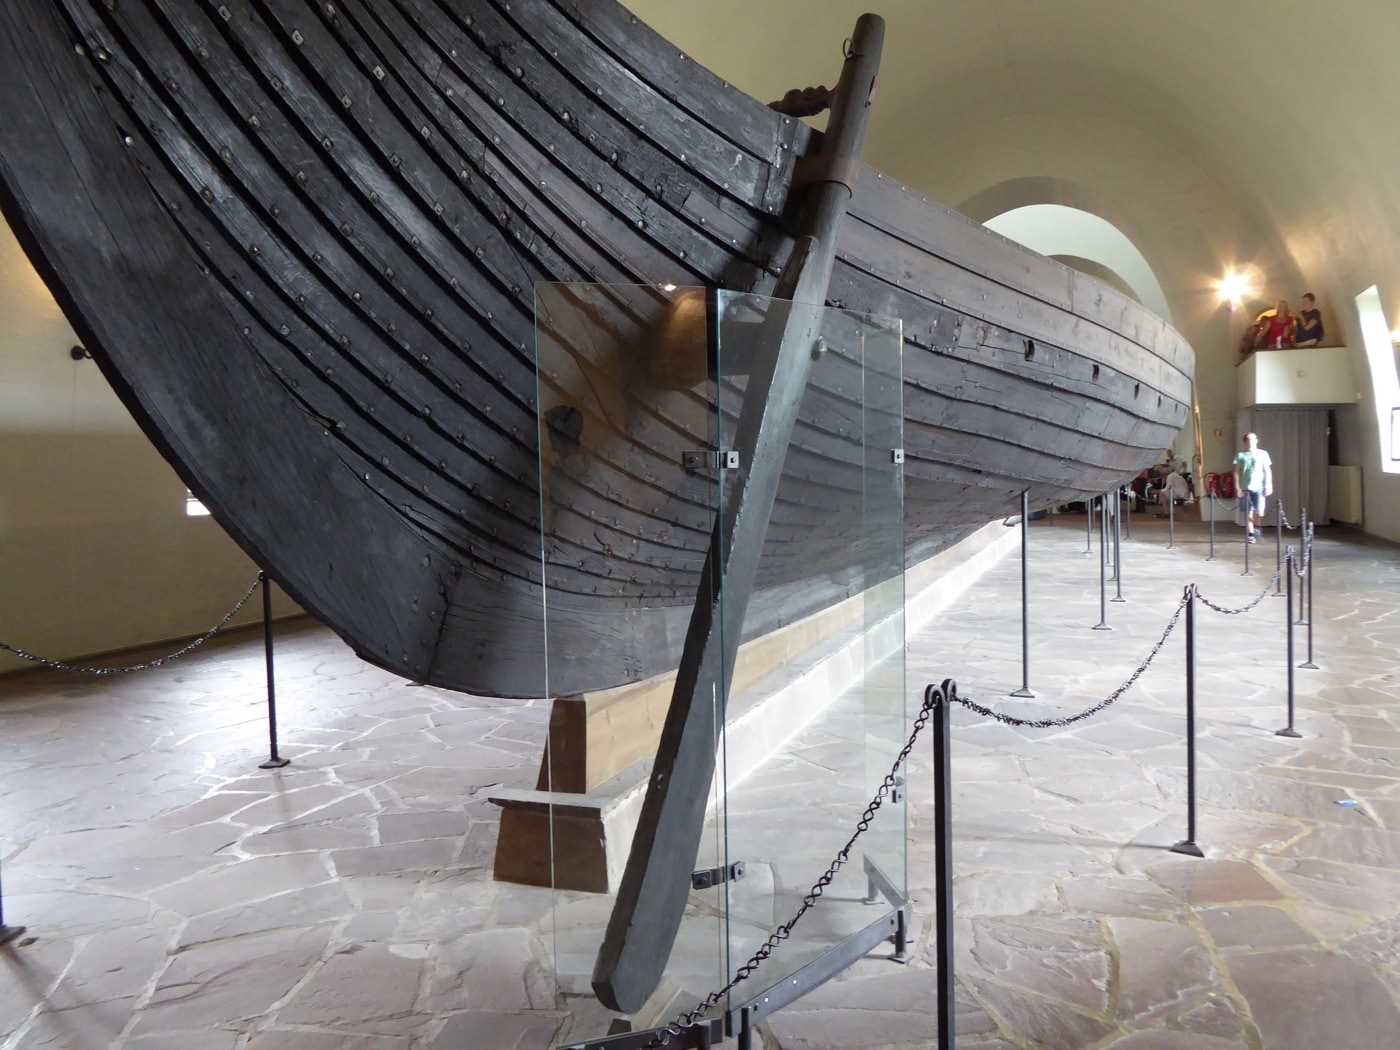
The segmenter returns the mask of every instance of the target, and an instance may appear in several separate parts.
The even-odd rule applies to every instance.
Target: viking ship
[[[675,467],[686,450],[713,450],[714,369],[705,346],[717,288],[898,319],[902,341],[904,534],[910,563],[931,555],[1020,504],[1041,508],[1112,489],[1153,461],[1189,417],[1193,353],[1174,329],[1119,292],[997,236],[862,163],[858,155],[879,49],[870,24],[854,36],[826,132],[753,98],[699,66],[612,0],[9,0],[0,11],[0,75],[8,115],[0,130],[4,214],[85,344],[144,431],[233,538],[301,604],[370,661],[416,680],[490,696],[562,695],[647,678],[704,649],[718,527],[699,472],[690,483]],[[860,537],[835,526],[866,452],[827,412],[773,411],[802,379],[783,350],[743,379],[737,445],[774,434],[791,453],[762,485],[763,463],[741,461],[738,485],[760,504],[738,623],[745,638],[846,597],[859,582]],[[638,372],[613,412],[588,390],[597,333],[632,354],[680,363]],[[642,819],[613,947],[640,918],[667,804],[660,796]],[[623,1008],[655,961],[611,959],[599,993]],[[677,703],[662,742],[673,756],[697,747],[685,703]],[[589,322],[563,325],[535,308],[546,287]],[[548,344],[570,366],[536,371],[536,347]],[[550,677],[540,654],[548,586]],[[714,757],[693,764],[703,797]],[[812,337],[787,324],[774,346]]]

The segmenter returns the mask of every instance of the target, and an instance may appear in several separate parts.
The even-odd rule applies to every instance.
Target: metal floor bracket
[[[724,1019],[716,1017],[699,1022],[682,1030],[680,1035],[672,1035],[670,1043],[665,1044],[669,1050],[709,1050],[720,1045],[724,1038]],[[656,1028],[600,1038],[583,1042],[566,1044],[561,1050],[645,1050],[656,1045],[664,1029]]]

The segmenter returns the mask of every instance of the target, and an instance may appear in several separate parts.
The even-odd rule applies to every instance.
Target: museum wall
[[[4,222],[0,223],[0,425],[0,639],[48,656],[75,657],[201,633],[220,619],[251,581],[257,569],[211,518],[186,515],[186,488],[138,428],[92,360],[73,361],[68,351],[78,340]],[[242,612],[236,623],[259,621],[262,609],[256,597]],[[277,591],[273,614],[288,615],[300,610]],[[0,672],[30,666],[7,653],[0,653]]]

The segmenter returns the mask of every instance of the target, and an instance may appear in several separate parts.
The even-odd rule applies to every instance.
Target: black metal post
[[[1250,533],[1247,526],[1244,538],[1244,569],[1241,575],[1246,576],[1252,575],[1250,564]]]
[[[1308,538],[1308,565],[1305,582],[1306,590],[1307,618],[1307,660],[1299,666],[1303,669],[1319,669],[1314,661],[1313,638],[1313,580],[1316,570],[1315,536],[1310,532]]]
[[[0,945],[6,944],[14,940],[23,934],[26,928],[22,926],[10,926],[5,924],[3,904],[3,886],[0,884]]]
[[[1086,556],[1092,553],[1092,536],[1094,516],[1093,507],[1093,497],[1090,497],[1085,500],[1086,510],[1086,547],[1084,553]]]
[[[1106,623],[1106,606],[1107,602],[1106,587],[1106,565],[1101,561],[1099,566],[1100,570],[1100,605],[1101,611],[1100,622],[1092,629],[1105,631],[1113,629]],[[1107,532],[1106,521],[1107,511],[1106,506],[1101,509],[1100,520],[1100,542],[1103,547],[1107,547]]]
[[[1169,536],[1168,549],[1174,548],[1174,498],[1169,484],[1163,491],[1168,505],[1169,513]]]
[[[259,571],[262,590],[262,595],[268,720],[270,748],[268,759],[258,765],[262,769],[275,769],[287,766],[291,760],[279,756],[276,707],[270,581],[265,571]]]
[[[1135,493],[1130,486],[1127,489],[1127,508],[1125,522],[1125,534],[1127,538],[1131,539],[1131,522],[1132,510],[1136,497]]]
[[[1276,585],[1275,596],[1282,596],[1282,562],[1283,500],[1279,497],[1276,501],[1276,571],[1277,575],[1275,581]]]
[[[1112,601],[1120,603],[1127,602],[1122,593],[1121,567],[1122,514],[1121,487],[1113,492],[1114,505],[1113,567],[1115,586],[1115,596]]]
[[[1294,650],[1294,625],[1292,615],[1293,588],[1293,552],[1291,547],[1285,556],[1282,570],[1287,582],[1286,590],[1287,604],[1285,619],[1286,627],[1286,652],[1287,726],[1277,731],[1276,735],[1293,738],[1300,738],[1301,734],[1295,730]]]
[[[1028,568],[1029,490],[1023,490],[1021,501],[1021,556],[1022,656],[1023,678],[1021,687],[1010,694],[1014,697],[1033,698],[1035,695],[1029,686],[1029,623]]]
[[[1104,493],[1101,500],[1101,511],[1105,532],[1105,541],[1102,546],[1103,559],[1106,565],[1112,565],[1112,555],[1111,548],[1108,542],[1108,524],[1111,515],[1116,513],[1116,508],[1111,508],[1108,493]]]
[[[953,1050],[955,1043],[955,1016],[952,838],[951,721],[951,696],[955,695],[956,685],[946,680],[941,687],[928,686],[942,692],[932,712],[934,767],[935,894],[936,898],[936,965],[938,1031],[937,1050]]]
[[[1107,541],[1104,546],[1103,554],[1105,562],[1108,566],[1111,574],[1108,579],[1112,580],[1116,571],[1115,552],[1113,546],[1114,526],[1109,522],[1115,522],[1118,514],[1121,509],[1112,503],[1112,493],[1106,492],[1103,495],[1104,518],[1105,524],[1108,528]]]
[[[1209,502],[1209,535],[1210,549],[1207,561],[1215,560],[1215,522],[1217,505],[1215,493],[1211,492],[1208,496]]]
[[[1203,852],[1196,841],[1197,824],[1196,815],[1196,740],[1195,717],[1195,584],[1186,585],[1184,597],[1186,601],[1185,670],[1187,755],[1187,837],[1170,848],[1172,852],[1197,857],[1204,857]]]
[[[1299,537],[1299,548],[1301,552],[1300,558],[1306,574],[1310,574],[1310,541],[1308,537],[1308,524],[1306,508],[1300,514]],[[1299,583],[1299,588],[1295,624],[1300,626],[1305,625],[1303,584]]]

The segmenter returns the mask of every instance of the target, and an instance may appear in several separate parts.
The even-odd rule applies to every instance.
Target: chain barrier
[[[926,726],[939,698],[935,691],[929,691],[916,717],[911,734],[858,823],[854,832],[804,897],[801,905],[788,921],[778,926],[725,985],[660,1029],[658,1037],[646,1045],[645,1050],[664,1047],[712,1010],[736,987],[754,974],[792,932],[799,921],[813,908],[849,858],[855,843],[868,829],[896,783],[897,776]],[[1059,718],[1034,720],[1007,715],[977,703],[969,697],[955,696],[946,698],[977,714],[1013,726],[1048,729],[1068,726],[1102,712],[1127,693],[1156,658],[1179,623],[1188,601],[1184,596],[1178,603],[1162,633],[1145,658],[1119,687],[1097,704],[1076,714]]]
[[[1097,704],[1073,715],[1046,719],[1027,719],[1005,714],[977,703],[967,696],[955,696],[952,700],[978,715],[991,718],[1008,726],[1040,729],[1063,728],[1089,718],[1106,709],[1127,693],[1158,655],[1177,626],[1188,601],[1184,596],[1179,602],[1162,633],[1145,658],[1121,685]]]
[[[1303,538],[1303,553],[1301,558],[1295,558],[1295,564],[1294,573],[1299,579],[1303,579],[1310,570],[1315,523],[1309,522]],[[1294,549],[1290,547],[1290,552]]]
[[[223,630],[248,602],[263,580],[260,572],[239,600],[214,627],[177,650],[152,660],[137,664],[113,667],[75,665],[40,656],[0,640],[0,649],[9,652],[22,659],[58,672],[106,676],[131,673],[159,667],[182,657],[193,651]]]
[[[929,721],[933,709],[942,697],[936,690],[929,690],[916,717],[911,734],[856,826],[855,831],[804,897],[800,906],[790,919],[777,927],[725,985],[660,1029],[658,1037],[646,1045],[645,1050],[665,1047],[717,1006],[733,989],[753,975],[784,941],[789,938],[799,921],[815,906],[849,858],[855,843],[868,829],[896,783],[897,776]],[[1028,719],[1010,715],[978,703],[969,697],[955,695],[945,698],[976,714],[1009,726],[1038,729],[1064,728],[1099,714],[1125,695],[1152,664],[1176,629],[1192,595],[1212,610],[1229,615],[1243,614],[1258,606],[1281,577],[1276,573],[1257,597],[1247,604],[1235,609],[1226,608],[1211,601],[1193,584],[1178,602],[1161,634],[1146,656],[1121,685],[1096,704],[1072,715],[1043,719]],[[1311,555],[1312,523],[1305,533],[1306,559]]]
[[[1268,581],[1260,594],[1247,604],[1236,608],[1228,608],[1215,603],[1207,597],[1196,587],[1195,593],[1197,598],[1207,607],[1219,613],[1227,615],[1238,615],[1246,613],[1258,606],[1272,591],[1272,590],[1281,579],[1280,573],[1275,573]]]
[[[849,859],[851,851],[856,842],[869,828],[875,816],[897,783],[897,776],[927,724],[937,700],[937,696],[926,696],[916,718],[909,738],[862,815],[854,832],[804,897],[800,906],[788,921],[778,926],[750,957],[736,970],[733,978],[723,987],[713,992],[694,1008],[679,1015],[670,1024],[663,1026],[657,1038],[646,1045],[645,1050],[666,1046],[716,1006],[738,985],[752,976],[783,942],[790,937],[795,926],[815,905]]]

